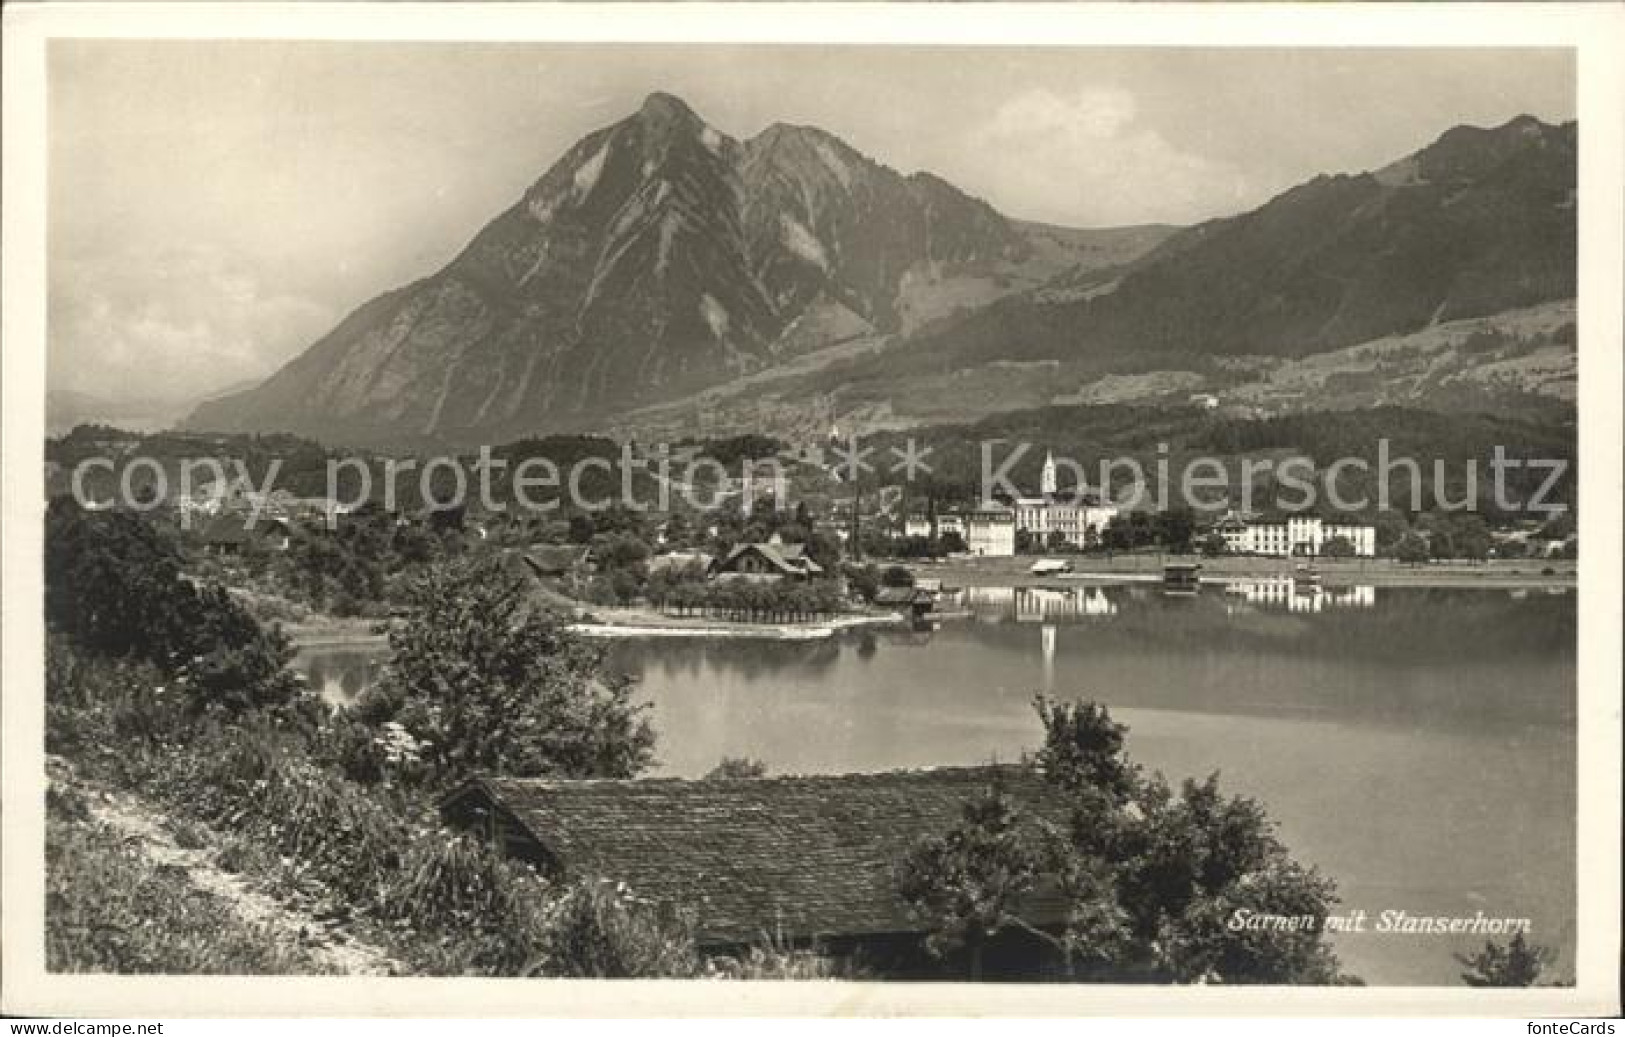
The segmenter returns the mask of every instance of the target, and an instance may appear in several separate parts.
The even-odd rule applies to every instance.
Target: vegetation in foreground
[[[329,971],[321,960],[277,938],[265,925],[246,922],[233,905],[218,895],[194,887],[173,869],[149,860],[120,832],[92,820],[81,801],[60,791],[50,799],[46,823],[46,966],[54,972],[189,974],[273,974],[306,975]]]

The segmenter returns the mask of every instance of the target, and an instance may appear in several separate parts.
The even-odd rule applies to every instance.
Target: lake
[[[1220,771],[1222,788],[1261,800],[1294,854],[1338,880],[1343,911],[1529,917],[1534,941],[1561,949],[1560,973],[1572,975],[1575,910],[1575,596],[1568,592],[1355,587],[1302,596],[1278,581],[1239,581],[1189,597],[1165,597],[1154,587],[966,590],[959,604],[972,618],[945,621],[933,630],[861,630],[821,642],[663,640],[615,643],[611,661],[639,678],[659,732],[660,774],[699,776],[725,756],[759,757],[774,772],[837,772],[1015,760],[1041,738],[1031,701],[1036,693],[1101,700],[1128,726],[1132,758],[1176,781]],[[1457,984],[1459,971],[1451,952],[1475,950],[1485,937],[1340,933],[1335,944],[1348,969],[1373,984]],[[333,698],[348,697],[373,678],[379,654],[331,648],[301,654],[300,663]]]

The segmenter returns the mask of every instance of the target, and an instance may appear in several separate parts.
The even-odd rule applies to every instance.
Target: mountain
[[[155,431],[169,427],[182,420],[202,402],[198,396],[170,397],[129,396],[113,398],[72,389],[47,389],[45,410],[47,434],[53,436],[61,435],[82,424],[107,425],[130,431]],[[209,397],[243,391],[257,382],[241,382],[209,393]]]
[[[1259,378],[1270,366],[1347,347],[1574,298],[1576,271],[1576,124],[1548,125],[1525,115],[1493,129],[1455,127],[1416,153],[1370,173],[1319,176],[1246,213],[1188,228],[1116,266],[1072,267],[1038,288],[1012,294],[950,324],[927,328],[895,348],[856,356],[773,384],[757,384],[736,404],[708,398],[705,415],[713,433],[811,407],[876,428],[952,420],[1066,399],[1120,398],[1123,379],[1145,379],[1162,392],[1224,389]],[[1454,379],[1449,389],[1453,409],[1502,406],[1528,362],[1501,365],[1497,382],[1476,393],[1471,378]],[[1564,395],[1551,381],[1552,349],[1574,351],[1572,334],[1563,342],[1530,342],[1542,352],[1533,392],[1547,401]],[[1439,396],[1405,370],[1405,383],[1370,395],[1412,402]],[[650,422],[670,426],[676,408],[670,404]],[[1315,406],[1314,390],[1294,397],[1293,406]]]
[[[920,369],[993,361],[1096,358],[1136,365],[1136,354],[1301,356],[1448,321],[1575,296],[1575,123],[1553,126],[1522,116],[1492,131],[1458,126],[1416,154],[1373,173],[1319,177],[1287,191],[1252,212],[1191,227],[1125,267],[1064,276],[1041,291],[1005,300],[951,329],[921,340],[914,350]]]
[[[1089,247],[1063,230],[1013,224],[985,203],[928,174],[900,175],[817,128],[776,125],[743,142],[716,131],[676,97],[656,92],[633,115],[582,139],[441,271],[369,301],[261,386],[199,406],[187,423],[198,429],[288,431],[356,444],[473,443],[542,432],[599,428],[608,416],[733,381],[841,343],[914,331],[964,309],[1043,282],[1063,267],[1090,263]],[[1149,248],[1166,234],[1150,228],[1136,239]]]

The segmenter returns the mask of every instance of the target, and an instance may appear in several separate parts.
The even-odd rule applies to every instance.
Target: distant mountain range
[[[1373,173],[1318,177],[1245,214],[1182,230],[1160,227],[1077,230],[1018,222],[929,173],[899,174],[817,128],[776,125],[743,142],[714,130],[678,98],[655,93],[632,116],[583,138],[440,272],[371,300],[261,386],[202,404],[188,425],[218,431],[290,431],[334,442],[387,446],[493,442],[552,431],[682,432],[734,424],[790,433],[848,412],[882,425],[965,417],[1046,402],[1105,377],[1177,370],[1219,386],[1235,381],[1225,360],[1303,357],[1449,322],[1574,297],[1575,129],[1522,117],[1492,131],[1458,126],[1419,152]]]
[[[101,424],[138,432],[155,431],[172,427],[190,414],[203,402],[214,397],[245,391],[257,385],[260,379],[220,387],[202,398],[195,395],[180,397],[113,397],[71,389],[49,389],[46,394],[46,417],[47,435],[62,435],[80,424]]]
[[[1159,230],[1100,236],[1010,222],[987,204],[928,174],[900,175],[816,128],[776,125],[743,143],[713,129],[678,98],[656,93],[635,114],[580,141],[440,272],[368,302],[262,386],[200,407],[189,424],[219,430],[290,429],[330,439],[388,443],[414,439],[468,442],[540,431],[592,427],[617,410],[672,398],[759,371],[801,353],[859,336],[912,330],[957,308],[1039,283],[1068,267],[1122,261],[1165,236]]]

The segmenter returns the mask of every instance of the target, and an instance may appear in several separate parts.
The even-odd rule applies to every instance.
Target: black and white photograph
[[[1618,993],[1620,288],[1617,279],[1620,183],[1585,175],[1582,161],[1620,146],[1619,95],[1587,95],[1581,40],[1435,38],[1116,42],[1075,27],[1007,42],[782,35],[762,40],[554,34],[544,18],[502,34],[400,31],[375,10],[357,32],[64,32],[34,41],[37,198],[30,313],[6,285],[7,950],[35,958],[55,1012],[133,1014],[98,978],[272,978],[534,980],[532,1006],[562,989],[731,992],[876,990],[911,998],[1110,993],[1132,1013],[1193,986],[1321,992],[1352,1010],[1523,990],[1520,1013],[1606,1011]],[[1588,239],[1615,265],[1581,269]]]

